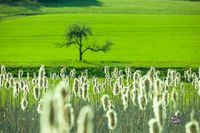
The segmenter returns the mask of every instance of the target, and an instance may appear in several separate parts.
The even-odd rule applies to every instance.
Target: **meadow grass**
[[[127,14],[131,13],[136,14],[199,14],[200,12],[200,2],[197,1],[199,0],[116,0],[78,0],[64,1],[60,0],[60,2],[49,3],[45,3],[23,4],[18,4],[18,6],[10,6],[15,4],[11,3],[12,4],[1,4],[0,7],[0,13],[9,15],[38,14],[47,14],[51,13],[55,14],[60,13],[104,13],[114,14],[112,13],[121,14]]]
[[[114,66],[124,66],[128,65],[135,66],[139,66],[176,67],[198,67],[200,63],[199,39],[200,35],[200,28],[199,23],[200,19],[200,15],[144,15],[122,14],[50,14],[46,15],[39,15],[19,17],[11,17],[0,22],[0,64],[3,64],[7,66],[37,66],[43,64],[47,66],[60,66],[64,65],[71,66],[102,66],[106,64]],[[94,39],[98,44],[103,44],[104,40],[109,39],[113,41],[114,45],[110,52],[105,54],[101,52],[97,53],[87,52],[83,55],[84,62],[78,62],[78,52],[77,47],[73,46],[66,48],[57,48],[56,43],[66,43],[65,38],[65,32],[68,25],[75,22],[83,23],[91,26],[94,36],[90,37],[86,43],[91,43]]]

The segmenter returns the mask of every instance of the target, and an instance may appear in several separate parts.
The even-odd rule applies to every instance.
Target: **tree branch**
[[[89,46],[82,51],[82,54],[88,50],[90,50],[96,52],[101,51],[105,52],[109,51],[111,47],[113,44],[111,41],[107,40],[104,45],[100,46],[102,45],[96,45],[96,43],[94,43],[94,44]]]

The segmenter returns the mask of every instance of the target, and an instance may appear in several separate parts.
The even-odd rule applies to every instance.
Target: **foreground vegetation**
[[[183,133],[187,130],[198,130],[199,126],[198,123],[200,120],[200,89],[199,72],[195,72],[190,69],[184,71],[184,74],[172,69],[165,72],[167,76],[160,76],[159,71],[154,68],[145,73],[139,70],[133,70],[127,66],[124,71],[117,68],[111,71],[108,66],[104,68],[104,78],[93,77],[89,78],[90,73],[87,69],[78,74],[74,68],[70,72],[66,72],[66,68],[62,68],[58,73],[51,72],[47,74],[44,65],[40,67],[39,72],[29,73],[24,73],[21,69],[18,73],[17,77],[13,77],[12,73],[8,72],[4,66],[1,67],[0,82],[0,108],[2,113],[0,113],[1,122],[0,127],[1,131],[6,132],[37,132],[45,130],[50,132],[57,131],[70,132],[82,131],[81,126],[81,121],[89,122],[83,128],[88,124],[89,130],[93,126],[93,132],[98,133],[108,132],[111,131],[117,133],[123,132],[128,133],[132,132],[137,133],[146,133],[152,130],[160,130],[157,132],[170,133],[179,132]],[[176,118],[181,118],[181,120],[178,124],[172,120],[172,116]],[[110,115],[114,112],[116,116],[110,118],[109,113]],[[89,107],[84,107],[85,105],[89,105]],[[60,121],[64,120],[61,125]],[[62,129],[63,123],[65,128]],[[63,106],[66,109],[62,110]],[[61,116],[63,112],[65,115]],[[113,123],[109,125],[110,121]],[[50,75],[49,77],[45,76]]]

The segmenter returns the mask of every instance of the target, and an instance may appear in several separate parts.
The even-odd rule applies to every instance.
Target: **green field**
[[[151,66],[162,67],[198,67],[200,64],[200,39],[200,2],[196,1],[156,0],[132,0],[117,1],[111,0],[103,0],[99,1],[85,0],[85,1],[40,5],[36,4],[35,6],[10,6],[3,4],[0,5],[0,12],[1,16],[0,23],[0,65],[13,66],[38,66],[42,64],[49,66],[60,66],[64,65],[81,67],[82,66],[97,66],[101,65],[122,66],[130,65],[133,66],[143,66],[147,67]],[[68,25],[75,22],[83,23],[92,27],[94,36],[89,38],[88,44],[93,40],[94,40],[100,44],[102,44],[104,40],[109,39],[113,41],[115,45],[113,46],[112,50],[105,54],[101,52],[97,53],[88,52],[84,54],[83,59],[86,61],[80,62],[78,60],[78,54],[77,47],[61,48],[56,47],[56,43],[65,43],[65,32]]]

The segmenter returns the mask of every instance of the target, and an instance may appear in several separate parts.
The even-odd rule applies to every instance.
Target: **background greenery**
[[[43,64],[47,66],[64,66],[87,67],[102,66],[106,65],[123,67],[127,65],[139,67],[148,67],[152,66],[161,67],[198,67],[200,63],[200,39],[200,2],[196,1],[180,0],[109,0],[102,0],[98,1],[92,0],[72,0],[68,1],[44,2],[14,2],[0,3],[0,65],[13,66],[39,66]],[[65,32],[68,24],[76,22],[83,23],[92,26],[94,37],[89,38],[88,44],[95,39],[100,44],[107,39],[111,39],[115,44],[110,52],[105,54],[101,52],[97,53],[87,52],[82,59],[86,60],[82,62],[78,62],[78,54],[77,47],[63,48],[57,48],[56,43],[65,43]]]

